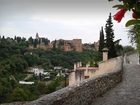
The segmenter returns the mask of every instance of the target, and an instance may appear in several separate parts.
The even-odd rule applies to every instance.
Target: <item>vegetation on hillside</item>
[[[72,69],[73,67],[74,62],[82,61],[85,64],[89,62],[91,62],[92,65],[96,65],[96,67],[99,60],[100,62],[101,58],[101,54],[97,52],[92,50],[86,51],[80,52],[82,53],[71,51],[73,52],[63,52],[62,50],[54,48],[54,49],[47,51],[40,49],[30,49],[28,48],[29,42],[24,38],[19,37],[11,38],[6,38],[3,36],[4,37],[0,37],[0,86],[0,103],[16,101],[22,101],[33,100],[39,97],[40,95],[47,94],[61,88],[65,86],[64,80],[65,80],[63,76],[61,77],[56,77],[54,72],[54,76],[49,81],[39,80],[35,77],[34,76],[31,80],[35,82],[35,84],[31,85],[23,85],[19,84],[19,81],[24,79],[27,75],[26,73],[28,68],[30,67],[39,66],[47,70],[53,69],[53,67],[57,66],[61,66],[65,68]]]
[[[85,64],[90,62],[91,66],[97,66],[98,62],[102,60],[101,52],[94,51],[93,49],[89,49],[85,50],[82,52],[76,52],[72,51],[68,52],[65,52],[59,49],[54,48],[50,50],[46,51],[41,49],[29,49],[29,44],[31,43],[24,38],[19,37],[11,38],[6,38],[3,36],[4,37],[0,37],[0,86],[0,103],[18,101],[26,101],[33,100],[44,94],[48,94],[61,88],[65,87],[66,83],[66,77],[62,76],[57,77],[56,75],[57,75],[56,71],[52,71],[55,66],[60,66],[64,68],[66,68],[70,70],[73,68],[73,64],[76,62],[81,61],[85,66]],[[48,71],[50,70],[51,71],[51,75],[50,79],[46,80],[41,80],[36,77],[33,74],[32,78],[29,78],[29,81],[33,81],[35,83],[31,85],[27,85],[19,84],[19,81],[23,80],[27,77],[28,77],[27,71],[29,67],[33,67],[36,66],[43,68]],[[124,48],[125,52],[132,50],[133,48],[129,47]],[[118,52],[120,51],[121,53],[118,53],[118,55],[122,54],[122,52],[122,50],[118,50]],[[117,49],[119,49],[123,46],[119,47],[119,45]]]
[[[105,46],[105,44],[104,31],[102,26],[100,32],[99,45],[99,52],[103,52],[102,51]]]

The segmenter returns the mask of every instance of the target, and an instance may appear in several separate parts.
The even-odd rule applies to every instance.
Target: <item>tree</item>
[[[138,51],[140,52],[140,25],[134,25],[134,27],[133,25],[131,29],[130,27],[129,33],[128,33],[131,40],[131,43],[136,43]]]
[[[24,37],[22,37],[21,41],[25,42],[26,40],[26,38]]]
[[[35,39],[33,43],[34,47],[36,48],[38,43],[39,43],[38,39]]]
[[[132,26],[132,28],[130,28],[128,35],[129,33],[129,38],[132,40],[129,42],[133,43],[136,43],[136,45],[139,55],[139,64],[140,62],[140,25],[136,25]]]
[[[17,37],[17,42],[19,43],[21,41],[21,37]]]
[[[37,88],[39,95],[47,93],[46,92],[46,86],[45,82],[43,82],[39,81],[37,85]]]
[[[46,38],[45,41],[45,45],[48,45],[50,42],[50,40]]]
[[[3,35],[2,39],[4,40],[5,38]]]
[[[103,27],[101,27],[100,35],[99,46],[99,52],[102,52],[102,50],[104,47],[104,34]]]
[[[16,35],[14,38],[15,42],[17,39]]]
[[[117,56],[114,43],[114,30],[112,29],[113,25],[111,16],[111,12],[108,19],[106,22],[107,22],[105,27],[106,37],[106,46],[109,50],[109,58],[112,58]]]
[[[33,44],[33,38],[31,36],[28,40],[29,44]]]
[[[134,52],[136,50],[131,46],[125,46],[123,47],[124,53]]]
[[[5,101],[5,99],[7,96],[6,92],[5,94],[6,90],[6,87],[4,86],[3,85],[0,80],[0,103],[4,101]]]
[[[23,101],[28,99],[28,96],[22,88],[18,87],[16,88],[15,88],[11,94],[10,100],[11,99],[13,101]]]

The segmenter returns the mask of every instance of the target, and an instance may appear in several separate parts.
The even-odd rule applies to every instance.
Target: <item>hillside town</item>
[[[140,30],[140,0],[117,0],[119,1],[111,0],[104,1],[88,0],[87,1],[81,0],[56,1],[38,0],[28,0],[28,2],[23,0],[0,0],[0,78],[0,105],[140,105]],[[118,12],[114,15],[114,11],[110,5],[114,4],[113,8],[116,8]]]
[[[119,43],[122,39],[114,40],[113,34],[104,34],[104,30],[102,26],[101,28],[98,42],[88,43],[82,43],[82,39],[76,39],[68,40],[62,39],[50,41],[47,37],[41,37],[40,33],[36,33],[35,38],[30,37],[27,39],[23,37],[17,36],[13,38],[2,36],[0,36],[0,58],[1,80],[4,85],[0,84],[0,88],[1,87],[6,89],[7,93],[3,94],[5,91],[1,89],[3,101],[1,99],[0,103],[6,102],[19,101],[25,100],[28,101],[33,100],[41,96],[41,95],[48,94],[63,88],[67,86],[76,86],[82,83],[86,80],[94,78],[96,75],[104,73],[102,66],[99,62],[104,62],[112,58],[119,56],[123,56],[127,52],[136,50],[130,46],[123,46]],[[107,24],[111,24],[111,15],[110,13],[108,20]],[[106,25],[106,29],[112,30],[113,33],[112,27]],[[12,89],[6,88],[6,83],[10,88],[10,85]],[[110,41],[110,36],[112,38]],[[17,95],[20,94],[20,97]]]

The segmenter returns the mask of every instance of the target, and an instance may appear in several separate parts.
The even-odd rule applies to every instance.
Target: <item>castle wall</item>
[[[56,42],[54,46],[54,42],[50,43],[47,45],[46,46],[43,42],[42,44],[42,40],[38,35],[37,33],[36,38],[37,39],[41,41],[41,43],[37,45],[37,49],[38,48],[46,50],[53,48],[53,47],[58,48],[65,51],[73,51],[82,52],[83,51],[82,46],[82,40],[80,39],[66,40],[61,40],[63,39],[59,40],[56,40]],[[33,49],[34,47],[29,46],[30,49]]]
[[[73,42],[74,50],[78,52],[82,52],[83,51],[82,48],[82,40],[80,39],[73,39]]]
[[[72,51],[73,49],[69,44],[65,43],[64,46],[64,51],[68,52],[66,51]]]

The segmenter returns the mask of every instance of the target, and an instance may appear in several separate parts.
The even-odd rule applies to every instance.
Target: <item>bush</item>
[[[22,88],[18,87],[16,87],[13,91],[10,96],[10,100],[13,101],[24,101],[28,99],[28,95],[27,94]]]
[[[39,94],[39,95],[47,93],[46,92],[46,86],[45,82],[43,82],[39,81],[37,85],[37,90]]]
[[[131,46],[124,46],[123,49],[124,49],[124,53],[133,52],[134,52],[135,49]]]

